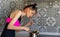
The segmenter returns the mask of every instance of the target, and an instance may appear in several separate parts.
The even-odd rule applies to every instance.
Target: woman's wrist
[[[25,30],[27,29],[23,26],[22,29]]]

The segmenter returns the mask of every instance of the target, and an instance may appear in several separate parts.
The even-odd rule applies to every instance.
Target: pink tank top
[[[14,24],[14,26],[21,26],[21,21],[20,23],[18,19]],[[6,21],[7,23],[11,22],[12,19],[11,18],[7,18]]]

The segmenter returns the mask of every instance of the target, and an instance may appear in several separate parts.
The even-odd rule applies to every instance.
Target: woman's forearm
[[[23,26],[17,26],[19,27],[13,26],[8,26],[7,29],[12,30],[18,31],[25,30],[26,31],[30,31],[30,28]]]
[[[24,26],[31,26],[33,23],[33,21],[31,20]]]
[[[23,30],[24,30],[24,27],[22,26],[17,26],[19,27],[13,26],[8,26],[7,29],[14,30],[20,30],[18,31]]]
[[[31,24],[27,24],[25,25],[26,27],[31,26]]]

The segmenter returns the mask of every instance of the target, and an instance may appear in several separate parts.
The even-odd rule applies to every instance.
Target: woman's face
[[[29,8],[28,9],[27,7],[26,12],[27,17],[31,17],[36,14],[36,11]]]

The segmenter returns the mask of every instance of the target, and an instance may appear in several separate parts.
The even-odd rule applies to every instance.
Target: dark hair
[[[24,7],[23,10],[30,7],[31,9],[36,11],[37,13],[37,6],[36,8],[37,4],[35,3],[33,4],[31,4]]]

